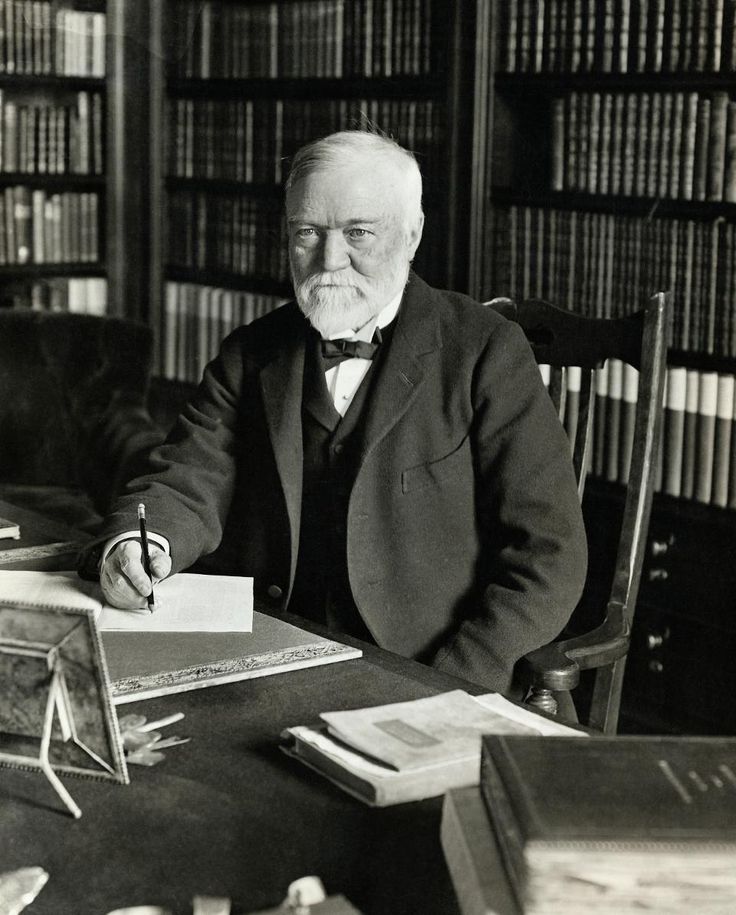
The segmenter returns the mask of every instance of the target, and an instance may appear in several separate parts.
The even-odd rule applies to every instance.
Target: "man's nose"
[[[324,237],[322,253],[323,266],[324,272],[335,272],[348,266],[350,261],[347,243],[341,231],[339,232],[328,232]]]

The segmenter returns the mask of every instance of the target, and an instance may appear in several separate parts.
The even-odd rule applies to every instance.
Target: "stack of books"
[[[484,736],[479,790],[448,792],[443,806],[442,845],[463,913],[523,912],[527,915],[601,915],[640,911],[675,915],[735,913],[736,909],[736,739],[665,737],[538,738],[521,736]]]
[[[541,717],[495,694],[472,696],[460,689],[425,698],[354,710],[322,713],[318,726],[296,726],[284,730],[282,749],[357,798],[373,806],[386,806],[441,795],[449,788],[479,784],[481,736],[486,733],[541,735],[581,734],[578,730]]]

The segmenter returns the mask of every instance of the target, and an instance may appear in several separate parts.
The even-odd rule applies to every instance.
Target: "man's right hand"
[[[133,610],[147,607],[146,597],[150,594],[153,584],[167,577],[171,570],[171,558],[160,548],[149,541],[149,551],[153,583],[145,572],[142,560],[142,544],[136,540],[127,540],[117,544],[109,553],[100,567],[100,582],[106,601],[114,607]]]

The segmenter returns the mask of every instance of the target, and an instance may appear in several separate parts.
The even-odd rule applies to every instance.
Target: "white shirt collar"
[[[397,315],[404,291],[402,287],[400,292],[372,319],[357,331],[351,329],[344,331],[334,333],[329,335],[328,339],[337,339],[360,340],[368,342],[372,340],[376,327],[383,328],[390,324]]]

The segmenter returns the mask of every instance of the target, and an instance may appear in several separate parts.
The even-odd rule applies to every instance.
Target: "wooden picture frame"
[[[93,611],[59,606],[41,606],[12,601],[0,601],[0,715],[0,766],[41,769],[70,813],[79,818],[81,811],[59,778],[57,772],[95,777],[127,785],[129,779],[104,654]]]

